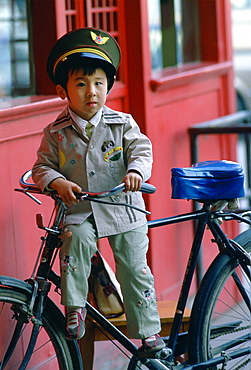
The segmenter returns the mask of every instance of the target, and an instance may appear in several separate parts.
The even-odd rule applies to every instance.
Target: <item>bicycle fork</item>
[[[22,313],[26,314],[26,322],[30,320],[33,324],[33,327],[27,348],[23,359],[18,369],[19,370],[25,370],[30,360],[34,350],[39,332],[42,325],[43,316],[43,312],[45,305],[47,296],[51,287],[51,283],[47,281],[42,279],[36,280],[29,280],[27,281],[33,285],[33,292],[29,307],[23,307],[20,309]],[[14,346],[11,351],[14,352]],[[7,356],[10,357],[11,353]]]

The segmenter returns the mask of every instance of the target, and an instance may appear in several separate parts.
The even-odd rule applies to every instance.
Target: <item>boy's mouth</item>
[[[93,101],[91,101],[86,104],[90,107],[92,107],[96,106],[97,102]]]

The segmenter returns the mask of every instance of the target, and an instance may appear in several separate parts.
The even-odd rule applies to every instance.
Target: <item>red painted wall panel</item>
[[[192,211],[191,201],[171,199],[171,168],[190,166],[190,150],[188,129],[191,125],[231,113],[235,110],[235,100],[231,54],[230,21],[229,12],[230,2],[221,0],[201,1],[201,16],[210,20],[210,27],[201,24],[202,50],[203,63],[185,69],[179,68],[152,74],[148,39],[147,0],[121,1],[123,13],[118,15],[123,28],[123,82],[116,82],[115,86],[108,98],[108,105],[115,109],[131,112],[145,134],[149,136],[153,144],[154,162],[151,181],[157,188],[156,194],[145,197],[147,207],[152,213],[149,219],[159,218]],[[35,213],[43,213],[46,223],[50,217],[53,201],[42,196],[43,205],[39,206],[27,197],[14,191],[18,184],[19,177],[34,164],[42,133],[43,127],[56,118],[66,104],[55,97],[38,97],[34,100],[21,99],[20,105],[0,110],[0,152],[2,166],[0,180],[0,200],[1,204],[0,223],[0,248],[1,252],[0,267],[0,274],[13,276],[22,279],[28,278],[33,268],[43,231],[37,229],[35,222]],[[193,223],[187,222],[182,224],[168,226],[149,230],[150,244],[148,260],[154,274],[158,300],[177,299],[193,235]],[[235,160],[236,148],[236,139],[234,135],[228,136],[206,135],[199,138],[199,160],[220,159],[228,159]],[[55,41],[56,29],[53,25],[54,7],[49,20],[52,32],[52,38],[46,39],[41,50],[39,42],[35,46],[35,65],[38,75],[38,93],[53,94],[55,89],[45,78],[44,64],[46,52]],[[205,268],[216,252],[216,247],[212,246],[207,235],[203,244],[203,264]],[[112,255],[106,239],[101,239],[100,244],[101,250],[110,264],[114,266]],[[41,18],[40,23],[34,23],[35,40],[40,40]],[[229,224],[226,229],[228,234],[232,236],[239,231]],[[58,303],[60,298],[53,293],[50,293]],[[40,4],[35,10],[39,13]]]
[[[221,78],[217,76],[202,80],[201,76],[192,83],[158,92],[153,93],[154,108],[152,124],[147,125],[147,133],[153,142],[154,162],[151,182],[157,186],[157,193],[149,197],[149,205],[152,212],[151,219],[169,216],[191,211],[193,206],[191,201],[171,199],[171,168],[191,166],[189,139],[187,128],[193,124],[215,118],[221,115]],[[178,294],[177,289],[183,277],[193,236],[193,225],[191,221],[187,223],[167,226],[154,230],[150,230],[151,248],[151,264],[155,277],[158,298],[162,300],[174,298]],[[229,138],[214,135],[201,137],[199,141],[199,160],[229,159],[236,160],[235,145],[231,145]],[[211,248],[203,253],[203,262],[206,267],[216,252],[216,248]],[[207,249],[209,242],[205,240]]]
[[[215,27],[219,29],[218,38],[212,37],[214,49],[204,62],[185,70],[181,68],[152,74],[148,40],[147,1],[132,0],[124,4],[125,15],[130,14],[134,17],[119,17],[123,20],[124,40],[123,51],[125,55],[126,87],[119,81],[108,98],[108,105],[115,109],[130,111],[139,124],[143,132],[149,136],[153,143],[154,159],[153,173],[150,182],[157,186],[157,193],[146,197],[147,207],[152,212],[151,219],[164,217],[191,210],[192,204],[183,200],[171,200],[171,175],[170,170],[173,166],[190,166],[190,149],[187,128],[193,124],[228,114],[234,111],[234,97],[232,63],[230,49],[228,9],[218,0],[212,8],[217,21],[213,22],[210,34],[204,31],[203,42],[207,43],[210,35]],[[15,193],[13,189],[18,186],[18,180],[21,174],[32,166],[41,136],[42,128],[54,119],[63,108],[64,103],[58,99],[50,99],[0,111],[0,154],[3,159],[2,172],[6,175],[0,179],[2,212],[0,216],[1,234],[0,238],[2,258],[0,264],[0,274],[8,274],[21,278],[26,278],[32,267],[41,233],[35,226],[35,213],[42,212],[47,220],[51,209],[51,202],[44,201],[44,206],[39,206],[21,194]],[[177,293],[177,286],[183,276],[183,270],[188,254],[188,242],[192,237],[192,224],[177,225],[149,231],[150,239],[149,261],[155,276],[158,298],[163,299],[171,298],[171,292]],[[217,159],[235,159],[235,138],[210,136],[199,138],[200,160]],[[107,259],[112,262],[110,250],[106,246],[106,242],[102,240],[101,245]],[[206,250],[204,262],[205,266],[214,252]],[[206,59],[206,52],[202,55]],[[202,13],[207,13],[205,8]]]
[[[16,106],[8,109],[4,109],[0,111],[0,156],[4,159],[2,165],[2,176],[0,176],[1,202],[0,225],[1,225],[0,242],[1,247],[0,274],[5,275],[10,275],[22,279],[29,277],[40,245],[40,238],[43,234],[43,231],[37,229],[35,218],[36,213],[42,213],[45,217],[45,223],[48,222],[53,205],[52,201],[44,196],[39,196],[44,205],[40,206],[24,195],[13,190],[19,187],[19,179],[22,174],[31,168],[36,159],[36,152],[40,143],[43,128],[55,119],[65,106],[65,102],[56,97],[24,105],[20,107]],[[109,105],[115,109],[119,109],[123,110],[123,99],[116,98],[109,97]]]
[[[14,189],[19,187],[19,179],[22,174],[31,168],[36,158],[36,152],[41,138],[42,128],[47,124],[53,120],[62,108],[62,103],[58,98],[40,103],[35,103],[30,106],[8,109],[0,111],[0,156],[5,159],[2,164],[2,176],[0,177],[1,199],[1,204],[0,223],[1,227],[0,240],[2,258],[0,260],[0,274],[12,276],[23,279],[29,277],[31,272],[40,243],[39,239],[43,232],[38,230],[35,223],[35,214],[41,212],[48,218],[51,207],[45,197],[42,197],[43,202],[43,206],[38,205],[25,195],[14,191]]]

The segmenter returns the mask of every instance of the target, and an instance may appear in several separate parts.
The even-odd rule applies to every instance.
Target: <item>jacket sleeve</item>
[[[134,170],[138,171],[142,175],[143,181],[147,181],[150,178],[153,160],[152,155],[152,145],[148,137],[140,132],[140,128],[130,114],[128,116],[127,123],[125,124],[124,129],[123,145],[124,149],[124,159],[127,167],[127,171]]]
[[[32,169],[32,176],[33,180],[38,187],[43,191],[44,191],[47,186],[55,179],[60,177],[65,178],[59,171],[59,162],[58,143],[49,131],[49,127],[46,127],[43,132],[44,134],[39,148],[37,152],[37,159]]]

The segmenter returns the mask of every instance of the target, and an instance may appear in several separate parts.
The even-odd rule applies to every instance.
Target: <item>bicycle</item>
[[[251,228],[245,231],[232,240],[227,237],[220,226],[219,219],[226,221],[235,220],[251,226],[250,212],[240,215],[236,213],[223,210],[212,210],[212,205],[217,199],[202,201],[202,208],[185,214],[149,221],[148,226],[152,228],[188,221],[196,221],[197,225],[172,327],[170,336],[165,338],[166,346],[163,350],[150,355],[143,352],[93,307],[87,301],[86,308],[89,316],[105,331],[130,353],[128,370],[142,369],[173,370],[211,370],[222,369],[249,370],[251,361],[250,306],[250,276]],[[64,314],[48,296],[51,285],[55,285],[55,290],[60,292],[60,278],[53,270],[53,265],[61,244],[60,237],[62,222],[66,207],[56,192],[41,192],[34,184],[27,182],[32,172],[28,171],[20,179],[21,189],[16,189],[31,197],[35,202],[42,203],[32,194],[44,194],[54,199],[55,204],[50,225],[45,228],[41,215],[37,215],[37,225],[46,232],[41,245],[32,275],[26,282],[10,277],[0,276],[0,332],[10,333],[0,348],[0,369],[51,369],[50,362],[54,369],[67,370],[82,370],[82,363],[77,341],[67,341],[64,337]],[[188,332],[179,334],[179,330],[189,291],[196,267],[196,263],[206,228],[210,230],[219,252],[204,275],[193,304]],[[110,204],[105,198],[124,190],[124,183],[106,192],[78,194],[83,199]],[[49,346],[48,351],[54,352],[44,365],[39,356],[39,349]],[[227,323],[215,322],[215,316],[219,317],[221,311],[225,315],[224,304],[228,309]],[[145,183],[141,190],[147,193],[153,193],[155,188]],[[11,332],[10,321],[12,321],[14,328]],[[132,205],[117,203],[121,206],[132,206]],[[32,328],[28,333],[27,326]],[[26,341],[26,350],[23,349]]]

